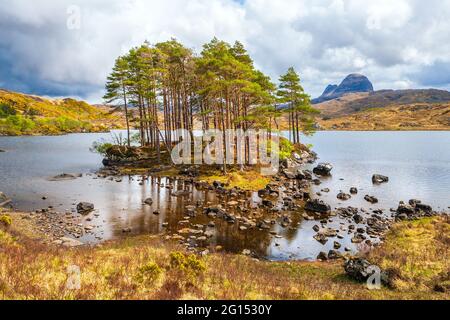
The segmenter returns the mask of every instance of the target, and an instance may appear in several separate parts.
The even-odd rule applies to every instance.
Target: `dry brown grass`
[[[397,130],[450,130],[450,104],[416,104],[368,109],[364,111],[353,113],[349,115],[338,117],[327,120],[320,120],[319,123],[324,130],[379,130],[377,131],[386,130],[392,131]]]
[[[214,254],[204,257],[189,255],[176,245],[164,242],[157,237],[142,236],[104,244],[93,248],[64,249],[46,245],[22,235],[18,227],[20,223],[14,220],[12,227],[6,232],[0,231],[0,299],[449,299],[448,294],[434,292],[430,286],[418,287],[404,286],[400,289],[385,289],[370,291],[362,284],[354,282],[345,276],[341,262],[320,263],[316,262],[264,262],[240,255]],[[411,226],[403,224],[394,229],[385,248],[373,254],[372,258],[382,258],[383,266],[388,267],[399,261],[398,268],[405,260],[418,258],[415,251],[405,246],[397,245],[397,237],[403,238],[403,234],[411,232],[421,223],[412,223]],[[81,274],[81,290],[69,290],[66,285],[69,276],[67,268],[72,265],[80,266]],[[440,244],[434,255],[420,255],[422,267],[427,265],[425,258],[430,260],[427,264],[441,266],[442,258],[438,256],[442,249]],[[422,252],[424,243],[428,251],[432,245],[429,241],[429,234],[418,232],[415,236],[415,246]],[[435,228],[436,242],[448,241],[447,237],[438,236],[437,228],[448,228],[448,222],[437,221],[429,228]],[[419,272],[413,276],[420,280],[423,275]],[[403,257],[404,253],[414,255],[410,258]],[[435,269],[434,276],[441,274]]]

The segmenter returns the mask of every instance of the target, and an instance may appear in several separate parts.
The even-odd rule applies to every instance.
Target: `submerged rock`
[[[63,173],[59,175],[57,175],[49,179],[51,181],[60,181],[69,180],[73,180],[77,179],[77,176],[70,174]]]

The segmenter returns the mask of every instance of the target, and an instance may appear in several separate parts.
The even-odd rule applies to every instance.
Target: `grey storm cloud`
[[[239,40],[245,44],[260,69],[271,76],[274,81],[291,65],[301,73],[305,89],[313,96],[320,94],[327,84],[340,82],[348,73],[359,72],[368,76],[377,88],[408,88],[434,86],[449,89],[450,51],[450,1],[390,0],[365,1],[355,0],[286,0],[282,1],[262,0],[235,1],[231,0],[151,0],[35,0],[1,0],[0,5],[0,87],[32,93],[53,96],[75,96],[94,102],[101,101],[105,79],[116,57],[146,40],[153,42],[162,41],[174,37],[197,51],[201,51],[201,45],[216,36],[227,41]],[[80,29],[67,28],[67,22],[74,14],[70,9],[74,4],[80,11]]]

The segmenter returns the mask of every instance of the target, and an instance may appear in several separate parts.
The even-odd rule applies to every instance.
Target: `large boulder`
[[[333,167],[330,163],[319,163],[313,170],[313,171],[316,175],[325,176],[329,176]]]
[[[322,214],[330,214],[331,212],[331,206],[327,204],[323,201],[318,199],[311,199],[313,200],[308,200],[305,206],[305,210]]]
[[[400,202],[395,215],[396,219],[399,220],[415,219],[420,217],[433,215],[433,210],[431,206],[426,204],[421,203],[421,200],[411,199],[407,205],[402,201]]]
[[[362,258],[354,258],[346,261],[344,267],[346,274],[353,279],[362,282],[367,281],[370,276],[373,275],[376,270],[380,270],[380,268],[375,265],[371,264],[369,261]],[[382,272],[381,276],[381,280],[386,279]]]

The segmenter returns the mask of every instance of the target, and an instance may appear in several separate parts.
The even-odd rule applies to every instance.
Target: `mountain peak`
[[[318,98],[311,101],[314,103],[318,103],[339,98],[346,94],[350,93],[369,92],[373,92],[374,90],[373,86],[369,79],[365,76],[361,74],[353,73],[347,76],[341,83],[339,86],[335,85],[328,85],[325,90],[323,94]]]

